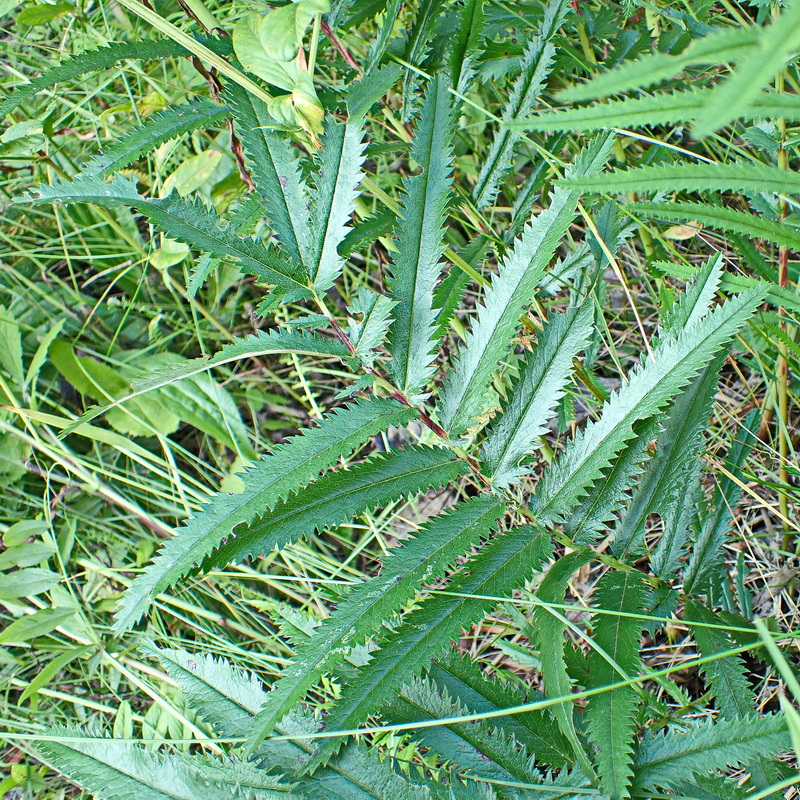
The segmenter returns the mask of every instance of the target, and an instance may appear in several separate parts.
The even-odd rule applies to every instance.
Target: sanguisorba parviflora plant
[[[373,510],[435,490],[447,491],[453,501],[390,551],[374,575],[331,601],[327,616],[292,632],[293,660],[269,688],[225,660],[143,644],[183,690],[190,707],[223,744],[225,755],[160,753],[84,731],[62,729],[38,747],[44,759],[100,798],[462,798],[678,796],[740,798],[787,778],[778,757],[790,744],[783,715],[758,712],[740,653],[758,647],[758,636],[725,588],[724,546],[758,421],[750,415],[729,447],[727,477],[706,497],[700,456],[721,370],[731,347],[765,299],[780,301],[786,286],[740,278],[731,292],[720,255],[692,269],[675,303],[664,310],[638,361],[609,395],[591,376],[604,328],[607,269],[630,233],[615,206],[580,203],[583,192],[637,193],[631,213],[695,221],[792,247],[800,241],[796,228],[715,202],[644,203],[647,192],[798,192],[797,174],[766,165],[667,163],[624,171],[605,172],[618,128],[694,120],[699,135],[739,119],[798,118],[798,98],[766,87],[796,48],[800,2],[785,11],[785,24],[706,31],[677,55],[646,55],[563,94],[575,103],[651,87],[701,63],[739,62],[739,68],[721,84],[652,93],[552,111],[539,110],[557,58],[558,32],[580,26],[566,0],[535,4],[537,21],[515,63],[517,72],[471,190],[454,154],[463,111],[480,72],[489,8],[477,0],[449,3],[420,0],[410,32],[391,38],[399,3],[387,3],[363,72],[343,72],[334,89],[318,96],[303,41],[310,25],[315,56],[321,23],[340,27],[366,3],[299,0],[280,9],[244,15],[229,39],[178,36],[168,22],[160,26],[172,39],[110,46],[65,63],[30,89],[124,58],[176,56],[186,47],[219,68],[220,101],[194,100],[166,111],[111,145],[73,178],[37,188],[32,203],[83,203],[136,209],[159,232],[208,255],[197,283],[220,261],[234,262],[265,287],[264,330],[225,346],[215,356],[141,378],[131,389],[140,394],[238,359],[281,354],[339,359],[353,377],[319,420],[247,468],[242,493],[216,495],[167,542],[121,597],[115,634],[124,636],[147,615],[155,598],[189,576],[255,558]],[[245,236],[198,199],[144,196],[124,168],[168,138],[230,118],[255,190],[242,202],[268,221],[270,235]],[[366,155],[378,124],[371,111],[389,97],[413,129],[400,202],[383,228],[358,211]],[[519,624],[539,665],[541,693],[490,677],[454,647],[462,631],[513,599]],[[641,638],[680,612],[694,633],[699,666],[719,713],[695,718],[686,690],[641,662]],[[512,190],[508,180],[521,142],[542,152],[516,196],[511,216],[496,215],[492,235],[469,243],[456,217],[460,201],[478,213]],[[345,311],[339,286],[348,255],[392,233],[385,275],[364,276]],[[369,737],[352,733],[387,729],[412,732],[421,749],[439,756],[440,770],[405,770]],[[590,563],[605,567],[594,589],[589,626],[572,623],[563,607],[573,574]],[[587,131],[564,165],[554,154],[566,139],[529,139],[525,131]],[[577,376],[602,400],[583,424],[573,424]],[[780,53],[741,90],[743,72],[780,38]],[[372,443],[392,428],[396,447],[379,452]],[[310,697],[336,685],[323,710]],[[743,786],[725,772],[741,766],[750,776]],[[268,324],[280,305],[291,325]],[[654,514],[660,519],[660,537],[645,536]],[[570,232],[579,213],[591,231]],[[441,33],[446,6],[451,35]]]

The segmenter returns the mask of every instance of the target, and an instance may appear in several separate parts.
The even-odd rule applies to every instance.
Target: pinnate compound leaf
[[[457,596],[439,594],[428,597],[404,619],[401,625],[379,642],[380,649],[375,652],[371,661],[359,669],[355,677],[348,678],[348,690],[332,709],[325,721],[327,730],[337,731],[353,729],[394,696],[403,684],[428,667],[432,658],[441,655],[466,627],[482,618],[496,604],[491,600],[485,600],[480,596],[507,596],[540,569],[552,550],[549,536],[543,531],[522,527],[508,531],[492,539],[456,574],[446,588]],[[342,745],[342,737],[322,740],[309,767],[326,762]]]
[[[729,720],[723,719],[716,721],[710,718],[698,723],[688,723],[685,728],[671,728],[665,733],[646,733],[637,752],[634,767],[633,791],[651,790],[659,787],[670,788],[694,773],[707,774],[726,767],[735,767],[763,760],[790,748],[790,739],[784,718],[778,714],[768,714],[761,717],[751,716]]]
[[[82,731],[70,728],[56,728],[49,731],[52,736],[64,736],[63,741],[42,741],[36,743],[45,760],[70,779],[104,800],[217,800],[223,796],[232,800],[297,800],[297,796],[290,793],[288,785],[282,787],[278,779],[246,763],[180,754],[154,754],[142,746],[100,737],[88,736]]]
[[[528,354],[511,392],[511,398],[502,415],[492,426],[483,449],[484,473],[499,489],[518,482],[527,471],[519,462],[537,449],[552,411],[563,396],[572,370],[572,360],[588,343],[592,328],[593,316],[593,302],[589,299],[563,313],[555,315],[546,323],[533,352]]]
[[[321,676],[344,657],[351,647],[379,629],[384,621],[410,600],[423,583],[428,583],[454,564],[456,558],[489,534],[504,511],[504,505],[494,498],[484,497],[466,501],[444,514],[432,519],[416,534],[415,538],[390,552],[379,575],[354,588],[297,651],[292,663],[274,685],[262,710],[252,728],[249,746],[252,750]]]
[[[124,594],[116,617],[115,630],[122,633],[136,623],[158,593],[173,585],[199,563],[241,524],[246,524],[266,513],[278,503],[304,487],[321,473],[390,425],[401,425],[413,417],[413,412],[390,400],[371,400],[346,406],[330,415],[319,426],[289,440],[255,465],[246,475],[244,492],[236,495],[218,495],[212,504],[200,512],[166,542],[153,561]]]
[[[550,205],[526,225],[521,236],[506,256],[478,308],[477,319],[468,333],[447,379],[440,402],[440,415],[445,428],[453,435],[461,435],[477,414],[491,374],[508,351],[511,338],[524,308],[531,303],[536,289],[559,243],[571,224],[579,197],[577,191],[567,191],[556,188],[552,193]],[[601,136],[592,142],[578,157],[568,174],[581,175],[601,170],[608,156],[612,141],[612,136]]]
[[[414,446],[373,458],[349,468],[327,473],[300,493],[279,504],[239,531],[203,562],[203,569],[244,561],[334,525],[345,523],[355,515],[395,501],[404,496],[410,499],[417,494],[449,483],[467,470],[467,461],[456,459],[448,449]]]
[[[613,800],[629,797],[633,755],[634,717],[639,697],[634,687],[626,686],[601,693],[591,698],[586,711],[588,735],[596,750],[595,757],[601,789]],[[595,599],[597,606],[605,611],[621,612],[620,616],[609,614],[598,615],[593,627],[593,642],[622,669],[627,677],[633,677],[641,667],[640,646],[642,622],[631,616],[643,612],[647,604],[647,594],[641,573],[635,570],[607,572],[598,582]],[[596,651],[592,650],[588,657],[591,679],[587,689],[605,686],[620,680],[619,671]]]
[[[514,87],[501,112],[501,116],[504,121],[526,116],[532,111],[549,74],[555,53],[555,46],[551,42],[570,10],[569,0],[550,0],[545,7],[544,16],[536,34],[525,49],[520,66],[521,71],[515,82]],[[473,196],[478,209],[485,208],[492,203],[497,195],[501,181],[511,165],[515,146],[520,139],[520,134],[508,128],[502,128],[495,133],[473,190]]]
[[[446,76],[441,73],[429,83],[412,146],[411,156],[422,169],[421,173],[407,179],[404,184],[405,192],[396,229],[397,239],[397,253],[392,266],[391,295],[397,302],[390,331],[389,348],[392,358],[389,368],[397,386],[405,393],[413,395],[425,385],[435,371],[433,366],[437,311],[433,306],[434,291],[440,272],[440,259],[445,248],[443,240],[445,219],[452,186],[452,145],[454,126],[452,103]]]
[[[543,521],[550,522],[564,518],[585,494],[589,486],[600,477],[623,447],[633,436],[633,422],[657,414],[730,340],[745,323],[763,297],[761,290],[752,290],[732,298],[677,334],[659,342],[652,358],[646,357],[640,366],[633,370],[628,379],[605,406],[599,420],[591,422],[571,440],[559,458],[539,482],[532,504],[533,511]]]

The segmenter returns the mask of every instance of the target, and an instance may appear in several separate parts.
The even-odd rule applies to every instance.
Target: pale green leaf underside
[[[673,786],[694,772],[704,774],[729,766],[735,766],[766,758],[790,747],[789,735],[783,715],[769,714],[760,718],[753,716],[730,720],[706,721],[698,723],[687,723],[688,729],[673,729],[666,733],[646,733],[636,755],[634,788],[639,790]]]
[[[171,539],[166,542],[153,561],[135,581],[124,595],[116,618],[115,629],[121,632],[131,627],[147,609],[157,594],[172,585],[202,560],[240,525],[268,512],[274,505],[318,477],[321,471],[329,467],[390,425],[401,425],[413,417],[413,412],[390,400],[372,400],[347,406],[332,414],[317,427],[289,440],[255,465],[244,477],[245,490],[239,495],[217,495],[214,502],[192,519]]]
[[[699,89],[613,100],[578,108],[562,109],[521,118],[505,123],[511,130],[566,131],[589,131],[619,128],[633,128],[691,121],[697,118],[710,98],[712,89]],[[743,110],[742,119],[757,120],[783,117],[789,120],[800,120],[800,96],[770,92],[764,92],[752,100],[748,108]]]

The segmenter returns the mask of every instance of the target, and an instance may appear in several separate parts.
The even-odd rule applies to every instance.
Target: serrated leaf
[[[326,728],[333,731],[350,729],[359,724],[395,694],[402,684],[425,669],[431,658],[440,655],[467,625],[482,618],[495,603],[481,596],[506,596],[540,569],[551,550],[550,538],[542,531],[525,527],[511,530],[493,539],[456,574],[447,587],[447,591],[459,596],[437,595],[429,597],[407,616],[398,628],[382,640],[371,661],[359,670],[356,676],[348,678],[348,690],[334,707],[326,719]],[[342,744],[341,738],[324,740],[319,746],[311,765],[325,763]]]
[[[588,344],[593,322],[593,301],[589,298],[563,314],[555,315],[546,323],[533,352],[527,355],[518,378],[512,387],[510,399],[498,421],[493,423],[483,448],[484,474],[500,489],[519,481],[528,470],[519,464],[520,460],[537,449],[552,411],[563,396],[572,370],[572,359]]]
[[[383,621],[402,607],[422,585],[436,578],[461,555],[491,531],[504,511],[504,505],[493,498],[477,498],[462,503],[450,511],[428,522],[411,541],[393,550],[385,561],[380,575],[354,588],[306,642],[299,646],[292,664],[274,685],[262,712],[253,725],[248,746],[251,752],[287,712],[320,677],[323,673],[342,659],[350,647],[379,629]]]
[[[312,718],[294,715],[277,727],[277,733],[295,738],[268,742],[258,751],[258,761],[265,770],[277,770],[291,774],[291,781],[304,800],[325,800],[330,797],[345,800],[395,800],[399,796],[413,800],[431,800],[428,790],[402,778],[373,752],[369,752],[352,742],[324,768],[317,770],[311,779],[296,778],[294,774],[313,748],[313,741],[304,737],[318,729],[318,723]],[[267,694],[255,676],[205,654],[192,654],[178,650],[161,650],[146,642],[143,649],[160,660],[172,679],[181,687],[192,709],[215,726],[225,736],[240,738],[248,734],[252,720],[264,703]]]
[[[154,114],[141,125],[105,147],[102,153],[91,159],[82,169],[81,175],[106,176],[129,165],[146,153],[152,151],[161,144],[190,131],[219,124],[231,116],[232,111],[230,107],[216,103],[204,98],[198,98]]]
[[[453,110],[445,75],[441,73],[429,83],[412,146],[411,156],[422,169],[421,173],[407,179],[404,184],[405,194],[395,232],[397,236],[397,253],[392,266],[391,295],[397,302],[389,340],[389,348],[392,358],[389,368],[397,386],[405,393],[413,395],[423,388],[435,370],[433,366],[437,311],[434,307],[434,290],[441,270],[440,259],[445,247],[443,240],[445,219],[452,186],[452,144],[454,129]]]
[[[91,203],[108,207],[129,206],[137,209],[146,216],[162,231],[173,238],[222,258],[231,258],[239,262],[244,271],[278,287],[294,298],[307,296],[308,289],[295,266],[272,249],[253,239],[241,239],[229,228],[222,225],[216,213],[198,201],[178,198],[174,194],[162,199],[147,199],[139,195],[133,181],[117,175],[111,183],[106,183],[96,176],[86,176],[71,182],[57,182],[50,186],[43,185],[37,188],[38,196],[33,202]]]
[[[345,123],[338,123],[330,117],[325,121],[325,132],[322,138],[323,146],[310,213],[311,239],[308,257],[306,263],[309,275],[317,292],[324,292],[331,286],[341,271],[344,260],[337,250],[350,229],[349,220],[354,208],[358,187],[363,177],[362,165],[364,158],[363,117],[353,116]]]
[[[706,662],[700,668],[706,683],[713,693],[716,705],[724,718],[733,719],[752,715],[756,706],[756,698],[746,676],[746,668],[741,654],[732,654]],[[725,623],[702,604],[690,598],[686,605],[685,617],[690,627],[701,657],[710,658],[734,649],[736,645],[724,629]],[[693,621],[707,624],[692,625]]]
[[[347,469],[327,473],[315,482],[308,485],[300,494],[292,496],[269,511],[261,513],[258,520],[238,532],[203,561],[203,569],[241,562],[328,527],[344,523],[356,514],[388,504],[404,496],[410,498],[429,489],[446,485],[467,470],[467,462],[455,458],[449,450],[417,446],[378,456]]]
[[[725,126],[746,113],[751,101],[768,85],[791,58],[795,57],[800,46],[800,3],[790,0],[782,11],[766,28],[759,30],[758,43],[740,62],[733,74],[716,87],[708,103],[699,115],[693,129],[694,137],[701,138]]]
[[[369,290],[364,287],[359,287],[358,294],[347,309],[351,314],[361,316],[360,320],[348,318],[348,337],[362,363],[370,365],[374,362],[376,355],[375,351],[384,343],[396,304],[392,299]]]
[[[87,736],[83,731],[70,728],[57,728],[50,731],[51,736],[64,736],[63,741],[38,741],[37,748],[57,770],[103,800],[141,800],[144,796],[150,800],[217,800],[222,796],[236,800],[294,800],[287,788],[281,790],[277,779],[244,763],[175,754],[154,754],[144,747],[114,740]]]
[[[630,797],[631,768],[635,722],[634,716],[638,700],[636,689],[630,685],[601,693],[591,698],[586,713],[588,735],[595,747],[595,754],[601,790],[614,800]],[[621,615],[607,614],[598,615],[593,626],[592,636],[594,643],[622,669],[627,677],[633,677],[641,668],[640,647],[640,636],[643,625],[634,615],[643,612],[647,604],[647,595],[641,573],[635,570],[607,572],[598,582],[595,597],[597,607],[607,611],[618,611]],[[619,671],[596,651],[592,650],[588,657],[591,679],[587,689],[605,686],[621,679]]]
[[[428,673],[438,684],[448,688],[451,694],[479,713],[507,708],[541,698],[538,692],[521,693],[515,684],[503,683],[496,678],[489,678],[476,663],[451,650],[442,657],[436,659]],[[556,768],[573,765],[574,758],[569,744],[559,731],[557,724],[549,709],[542,709],[495,718],[494,722],[518,741],[537,762]]]
[[[439,406],[441,418],[445,428],[453,435],[461,435],[479,410],[480,403],[491,374],[508,351],[510,339],[523,309],[532,301],[535,290],[560,240],[566,233],[572,220],[579,197],[578,192],[555,189],[552,194],[550,206],[530,222],[505,258],[478,308],[477,319],[468,333],[445,383]],[[607,158],[612,139],[609,135],[597,139],[579,155],[569,174],[583,174],[599,170]]]
[[[633,61],[625,61],[614,69],[594,77],[585,83],[570,87],[559,93],[559,100],[571,103],[597,99],[635,89],[647,88],[661,81],[675,77],[687,67],[705,65],[715,66],[733,62],[753,52],[758,47],[759,31],[756,26],[712,30],[701,38],[690,43],[683,52],[676,55],[661,52],[649,53]]]
[[[512,91],[502,109],[501,116],[503,122],[528,115],[534,107],[550,71],[555,54],[555,46],[551,42],[570,10],[570,3],[566,0],[549,0],[544,10],[544,15],[536,34],[526,47],[520,65],[520,73],[516,80]],[[494,135],[473,190],[473,197],[478,208],[483,209],[493,202],[499,190],[500,183],[511,165],[515,147],[520,138],[518,133],[508,128],[501,127]]]
[[[236,130],[244,148],[246,160],[256,186],[256,191],[280,246],[298,263],[305,264],[310,244],[309,231],[308,190],[300,172],[298,160],[289,140],[271,129],[275,123],[265,104],[236,84],[231,84],[226,89],[225,95],[234,111]]]
[[[661,219],[687,221],[692,220],[709,227],[741,234],[753,238],[760,238],[796,250],[800,249],[800,230],[789,224],[770,221],[751,213],[738,211],[725,207],[700,203],[678,202],[680,203],[629,203],[624,207],[635,214],[647,217],[656,217]]]
[[[123,596],[114,629],[121,633],[136,623],[158,593],[173,585],[232,533],[235,527],[268,512],[277,503],[319,476],[321,471],[331,466],[389,425],[399,425],[409,420],[414,413],[393,401],[373,400],[346,406],[332,414],[319,426],[289,440],[255,465],[245,476],[245,490],[238,495],[218,495],[213,503],[188,522],[175,537],[166,542],[152,563],[133,583]]]
[[[768,714],[761,717],[750,716],[731,720],[708,720],[688,724],[682,729],[673,727],[665,733],[646,733],[637,752],[634,769],[634,791],[673,786],[695,773],[708,774],[725,767],[735,767],[764,759],[790,747],[790,737],[782,715]]]
[[[762,292],[756,291],[737,295],[676,335],[659,342],[652,358],[647,358],[628,376],[628,380],[611,398],[604,408],[599,420],[589,422],[583,431],[579,432],[538,484],[531,508],[542,521],[563,519],[585,494],[588,487],[604,473],[626,442],[633,437],[633,422],[657,413],[713,358],[714,354],[729,342],[751,314],[762,298]]]
[[[4,117],[23,102],[43,89],[58,83],[80,77],[90,72],[107,68],[124,59],[161,59],[167,57],[184,55],[185,51],[182,46],[171,40],[121,42],[87,51],[64,60],[61,64],[46,72],[29,83],[17,88],[0,103],[0,118]]]
[[[569,131],[593,131],[617,128],[636,128],[691,121],[697,117],[709,100],[712,89],[699,89],[656,94],[597,103],[583,107],[558,110],[529,116],[510,121],[504,124],[512,130]],[[752,100],[749,106],[741,112],[741,119],[756,120],[784,117],[793,120],[800,119],[800,99],[797,95],[763,92]]]
[[[587,176],[579,178],[568,178],[560,181],[563,185],[585,191],[598,191],[608,194],[627,192],[645,193],[686,191],[691,192],[714,191],[730,191],[748,194],[756,194],[761,192],[795,194],[800,193],[800,174],[765,163],[683,163],[640,167],[633,169],[610,171],[598,176]]]
[[[533,610],[531,632],[541,661],[545,695],[550,698],[568,697],[573,691],[564,656],[566,627],[564,622],[541,605],[536,605]],[[548,570],[536,593],[536,597],[544,603],[563,603],[570,579],[576,570],[588,563],[592,556],[591,551],[579,550],[561,557]],[[587,776],[594,777],[594,772],[582,744],[577,735],[573,714],[573,703],[565,702],[555,706],[553,711],[562,734],[571,745],[575,758]]]

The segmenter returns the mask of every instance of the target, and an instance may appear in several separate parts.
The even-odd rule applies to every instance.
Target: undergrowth
[[[7,266],[0,284],[0,472],[7,497],[0,571],[7,778],[0,785],[12,797],[55,797],[67,783],[100,798],[340,798],[777,797],[798,783],[795,638],[797,315],[797,139],[800,2],[776,5],[539,2],[300,0],[275,8],[182,3],[180,9],[120,0],[70,28],[76,53],[40,72],[32,53],[54,45],[72,7],[40,4],[15,12],[16,47],[0,109],[10,123],[1,139]]]

